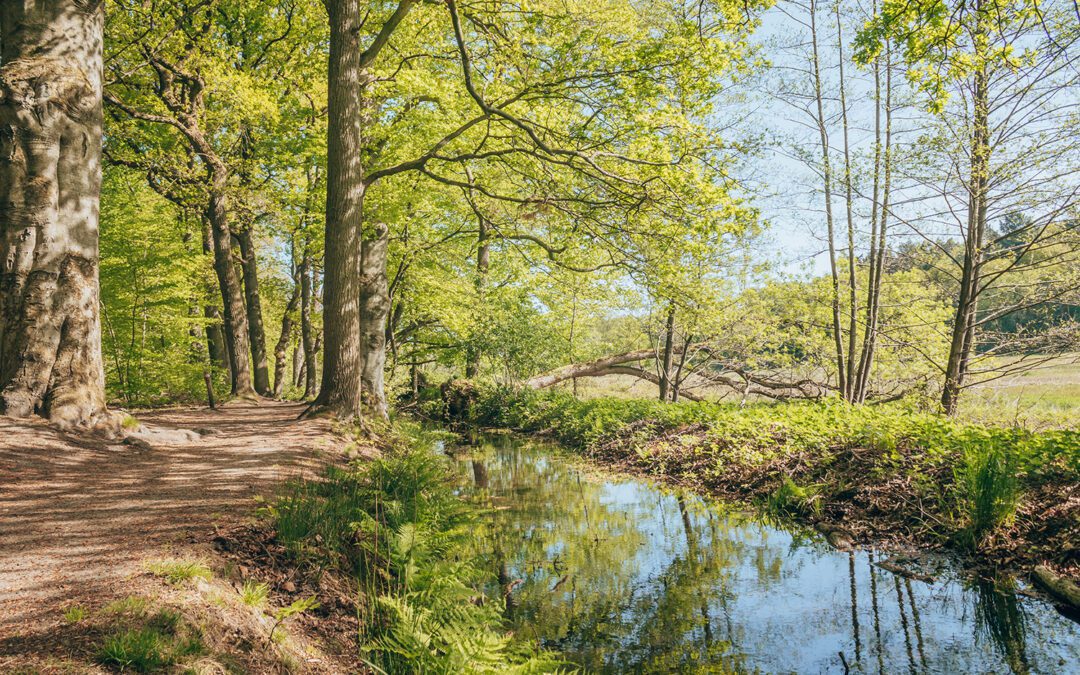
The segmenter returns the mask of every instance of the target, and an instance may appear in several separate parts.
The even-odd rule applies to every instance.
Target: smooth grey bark
[[[251,347],[253,385],[256,392],[264,397],[272,394],[269,377],[269,370],[267,357],[265,331],[259,288],[257,255],[252,232],[252,224],[242,230],[236,237],[240,251],[245,300],[248,334]]]
[[[379,417],[388,419],[388,407],[385,394],[384,375],[386,356],[386,328],[391,307],[387,277],[388,229],[385,224],[375,223],[362,243],[361,268],[360,280],[361,286],[360,320],[362,364],[361,376],[363,399],[366,406]]]
[[[39,0],[35,2],[4,2],[0,8],[0,224],[2,236],[0,335],[0,407],[5,415],[23,417],[38,413],[65,428],[100,428],[111,421],[105,401],[99,306],[98,234],[102,141],[102,53],[104,13],[102,0]]]

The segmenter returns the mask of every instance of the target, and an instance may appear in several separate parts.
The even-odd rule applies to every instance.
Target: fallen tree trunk
[[[567,380],[582,377],[596,377],[611,373],[606,371],[615,366],[656,358],[656,353],[651,349],[643,349],[602,358],[594,361],[567,365],[531,378],[525,382],[526,386],[536,389],[546,388]]]
[[[775,399],[800,398],[820,398],[827,390],[821,385],[809,380],[781,381],[754,374],[734,365],[715,360],[716,364],[723,366],[726,372],[697,371],[692,375],[702,383],[694,383],[696,387],[712,385],[727,387],[735,391]],[[658,358],[653,349],[643,349],[609,356],[589,362],[570,364],[533,377],[526,381],[525,385],[534,389],[546,388],[571,379],[621,374],[634,376],[661,386],[661,378],[652,372],[629,364]],[[688,389],[694,388],[684,381],[679,393],[681,397],[696,401],[704,400],[701,396],[692,394]],[[697,349],[701,345],[685,345],[673,347],[673,355],[677,356],[690,349]],[[736,382],[725,375],[732,372],[740,379]]]

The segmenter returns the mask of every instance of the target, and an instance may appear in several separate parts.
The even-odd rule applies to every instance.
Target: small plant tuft
[[[176,559],[164,560],[152,561],[146,564],[146,568],[151,574],[163,578],[171,584],[178,585],[196,578],[207,579],[212,578],[212,573],[210,569],[204,562]]]
[[[112,665],[142,673],[151,672],[165,667],[173,663],[159,632],[151,628],[130,629],[108,636],[98,653],[98,661],[105,665]]]
[[[246,605],[258,608],[264,605],[268,596],[269,588],[266,583],[260,583],[253,580],[246,580],[243,585],[240,591],[241,600]]]
[[[959,533],[964,543],[973,548],[980,546],[990,534],[1000,526],[1010,523],[1015,515],[1020,496],[1017,461],[1007,448],[987,443],[972,443],[966,451],[964,462],[958,470],[957,484],[960,492],[960,508],[968,525]]]
[[[67,623],[74,624],[79,623],[87,617],[88,613],[87,609],[80,605],[72,605],[64,609],[63,615],[64,619]]]
[[[790,477],[785,477],[780,487],[769,496],[765,505],[768,512],[774,515],[808,515],[820,513],[821,509],[821,502],[819,492],[820,486],[800,486]]]

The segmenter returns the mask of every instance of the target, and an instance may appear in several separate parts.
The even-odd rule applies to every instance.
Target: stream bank
[[[473,546],[494,573],[489,595],[506,597],[505,615],[514,631],[590,672],[973,672],[1058,673],[1080,660],[1080,626],[1062,616],[1021,582],[989,583],[963,575],[950,556],[921,556],[918,577],[896,573],[893,567],[914,565],[871,548],[840,552],[813,530],[769,519],[684,490],[672,489],[631,476],[594,471],[556,446],[513,434],[479,434],[470,445],[446,448],[455,461],[464,493],[487,512],[473,532]]]
[[[968,425],[903,407],[849,406],[838,402],[737,406],[702,403],[663,404],[655,401],[610,399],[578,400],[564,393],[541,393],[454,382],[429,399],[427,412],[465,427],[501,428],[554,439],[565,448],[603,466],[648,477],[673,486],[751,506],[796,522],[815,525],[840,546],[875,546],[893,550],[945,551],[987,578],[1002,573],[1027,575],[1039,565],[1066,581],[1080,580],[1080,434],[1067,431],[1042,432]]]

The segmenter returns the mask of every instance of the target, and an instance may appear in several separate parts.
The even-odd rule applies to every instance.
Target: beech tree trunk
[[[309,413],[325,412],[340,418],[350,418],[361,415],[361,392],[360,281],[362,208],[365,188],[362,158],[364,147],[361,133],[365,118],[365,85],[368,77],[363,68],[360,38],[363,21],[360,0],[329,0],[327,4],[330,27],[328,82],[329,86],[328,116],[327,195],[325,226],[324,311],[323,324],[325,351],[320,392]]]
[[[361,270],[361,305],[360,318],[362,362],[362,389],[364,402],[373,413],[382,418],[389,418],[384,383],[384,374],[386,359],[386,327],[391,307],[387,275],[388,229],[385,224],[376,223],[362,243]]]
[[[206,325],[206,332],[208,347],[208,355],[212,364],[228,370],[232,370],[228,358],[228,352],[221,323],[222,319],[220,310],[216,306],[208,305],[204,309],[204,317],[213,322]]]
[[[23,417],[37,413],[66,428],[92,428],[110,421],[105,402],[99,307],[98,232],[102,135],[102,50],[104,13],[102,0],[42,0],[18,3],[6,0],[0,6],[0,231],[2,235],[0,338],[0,407],[5,415]]]
[[[266,347],[265,331],[259,290],[257,256],[252,234],[252,226],[248,225],[237,237],[241,256],[241,265],[244,288],[247,325],[251,349],[253,382],[256,393],[265,396],[271,395]]]
[[[214,254],[214,266],[223,300],[223,326],[230,363],[231,391],[234,396],[250,398],[256,396],[252,384],[246,311],[243,295],[232,259],[232,238],[225,194],[226,186],[226,175],[223,170],[211,170],[212,189],[207,210],[207,218],[211,225]]]
[[[312,263],[309,249],[305,248],[301,264],[301,339],[303,355],[303,363],[301,369],[303,377],[303,382],[298,380],[297,385],[303,384],[304,388],[304,399],[315,398],[317,385],[315,361],[316,355],[315,335],[311,316],[314,299],[313,294],[313,276]]]
[[[476,283],[477,300],[481,307],[485,301],[485,294],[487,282],[487,277],[490,266],[490,247],[487,221],[481,217],[478,221],[478,243],[476,263]],[[467,379],[473,379],[479,375],[482,352],[478,345],[473,344],[468,347],[466,357],[466,370],[465,375]]]
[[[300,287],[299,283],[295,283],[282,318],[280,335],[274,349],[275,361],[273,395],[275,399],[280,399],[284,392],[284,385],[287,378],[287,352],[293,330],[293,316],[299,303],[300,293]]]

